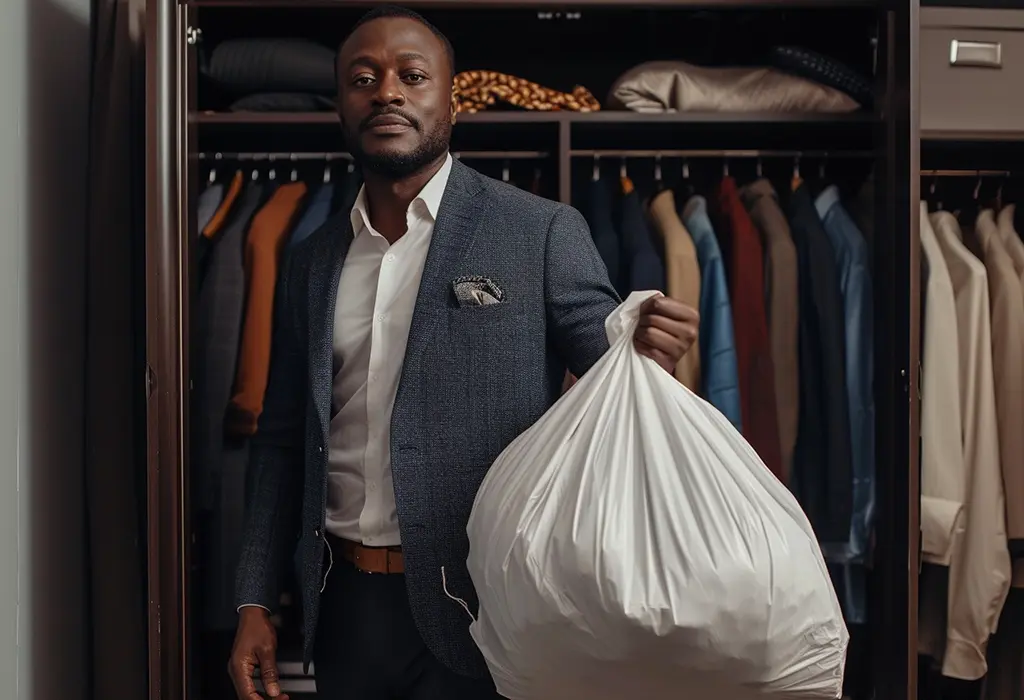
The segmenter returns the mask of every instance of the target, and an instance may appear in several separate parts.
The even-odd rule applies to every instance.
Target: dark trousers
[[[409,605],[404,575],[362,574],[350,564],[335,557],[321,601],[314,655],[316,686],[319,700],[499,700],[491,682],[459,676],[440,663],[427,648],[417,631]]]

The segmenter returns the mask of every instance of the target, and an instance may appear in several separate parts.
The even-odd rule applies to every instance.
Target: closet
[[[671,216],[686,220],[701,196],[719,230],[730,199],[753,224],[758,193],[777,192],[782,226],[801,229],[796,212],[802,205],[819,244],[825,239],[830,207],[839,206],[866,243],[864,259],[872,290],[863,312],[874,332],[870,344],[853,351],[873,413],[851,437],[846,403],[841,401],[845,441],[840,503],[818,499],[814,473],[793,484],[823,531],[838,512],[832,547],[836,581],[845,580],[848,563],[860,572],[847,682],[849,698],[908,699],[916,695],[918,524],[917,358],[918,346],[918,161],[912,50],[917,29],[916,3],[891,0],[659,0],[405,1],[447,34],[455,48],[462,100],[451,148],[455,156],[486,174],[583,210],[600,249],[604,206],[623,240],[628,215],[642,235],[607,247],[620,289],[665,284],[665,254],[646,202],[659,192],[672,191]],[[236,384],[240,324],[249,287],[241,257],[247,223],[272,191],[297,193],[288,234],[298,237],[324,213],[349,207],[359,187],[331,107],[333,74],[329,57],[357,18],[375,3],[343,0],[196,0],[151,2],[147,16],[147,391],[150,698],[223,699],[234,612],[230,592],[245,501],[246,431],[225,427],[225,410]],[[296,653],[297,615],[286,592],[279,617],[279,663],[292,699],[313,691],[316,676],[303,677]],[[799,81],[798,100],[752,103],[751,91],[721,91],[735,67],[770,68],[767,80]],[[814,466],[837,461],[814,448],[816,411],[800,411],[775,396],[771,415],[749,414],[779,440],[776,410],[792,414],[791,441],[805,441]],[[852,460],[873,472],[873,512],[851,546],[850,528],[854,480]],[[671,84],[681,75],[706,80],[723,99],[689,104]],[[843,375],[850,344],[833,318],[838,346],[815,342],[814,356]],[[765,318],[765,289],[741,292],[731,269],[725,274],[734,308],[745,307]],[[811,256],[790,269],[809,280],[819,274]],[[838,280],[825,283],[842,313]],[[765,281],[796,283],[765,268]],[[525,79],[548,89],[515,90]],[[820,302],[807,290],[799,308]],[[227,264],[224,240],[236,241]]]
[[[1024,695],[1024,595],[1024,564],[1020,539],[1024,537],[1024,449],[1017,444],[1024,398],[1024,251],[1021,200],[1024,195],[1024,117],[1017,107],[1024,70],[1024,2],[930,2],[920,11],[920,208],[922,320],[921,489],[922,562],[920,580],[918,649],[920,656],[919,698],[1010,700]]]

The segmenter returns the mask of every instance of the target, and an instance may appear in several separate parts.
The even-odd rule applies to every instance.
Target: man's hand
[[[646,301],[640,308],[639,324],[634,337],[634,344],[639,353],[654,360],[667,371],[672,373],[680,360],[690,349],[697,337],[699,322],[699,315],[697,310],[679,301],[663,296],[657,296]]]
[[[228,665],[228,672],[232,680],[238,700],[262,700],[256,688],[253,676],[254,669],[258,666],[265,690],[268,696],[280,700],[288,700],[288,696],[281,693],[279,675],[275,657],[277,644],[276,633],[266,610],[258,607],[243,607],[240,612],[238,626],[231,656]]]

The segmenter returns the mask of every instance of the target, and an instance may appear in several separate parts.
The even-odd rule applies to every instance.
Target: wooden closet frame
[[[147,0],[145,25],[147,150],[146,177],[147,514],[148,666],[149,700],[182,700],[192,683],[187,675],[187,555],[191,544],[187,518],[190,271],[188,254],[196,192],[198,120],[233,119],[237,116],[195,117],[196,66],[188,32],[190,17],[197,7],[281,5],[281,0]],[[403,5],[436,8],[510,7],[569,8],[628,6],[654,8],[877,7],[884,15],[878,53],[880,70],[886,71],[888,88],[875,138],[885,142],[884,157],[875,168],[877,199],[888,204],[876,210],[877,236],[901,232],[885,269],[876,266],[875,280],[890,279],[903,304],[875,296],[876,393],[876,397],[877,454],[892,456],[878,460],[877,489],[879,539],[875,564],[885,572],[877,605],[886,624],[871,649],[877,700],[916,700],[917,584],[919,566],[918,389],[919,363],[919,253],[917,222],[919,183],[917,96],[918,0],[598,0],[530,0],[519,2],[496,0],[399,0]],[[559,173],[569,168],[568,137],[572,115],[554,116],[559,126]],[[346,0],[295,0],[290,6],[340,6],[368,4]],[[567,178],[562,178],[561,199],[568,200]],[[470,119],[500,119],[495,115],[478,115]],[[886,291],[888,285],[876,283],[876,290]]]

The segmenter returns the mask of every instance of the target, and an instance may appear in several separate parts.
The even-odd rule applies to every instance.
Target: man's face
[[[409,18],[382,18],[368,22],[357,29],[342,46],[338,58],[338,109],[347,148],[363,168],[389,178],[398,179],[414,174],[439,158],[448,151],[454,112],[452,96],[451,68],[442,42],[425,26]]]

